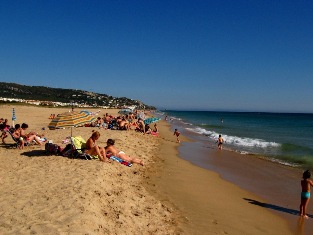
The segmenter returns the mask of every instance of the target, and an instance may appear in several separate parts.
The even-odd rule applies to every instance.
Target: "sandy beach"
[[[0,146],[0,209],[0,234],[7,234],[236,234],[303,234],[303,226],[296,227],[296,232],[290,225],[290,221],[272,210],[263,206],[256,206],[257,202],[264,202],[264,199],[236,184],[221,178],[217,170],[200,168],[178,157],[178,144],[170,129],[169,124],[162,120],[158,124],[160,131],[160,136],[145,135],[132,131],[122,131],[83,127],[73,129],[73,136],[81,136],[87,140],[94,129],[102,134],[97,144],[104,146],[107,138],[116,139],[116,146],[131,156],[137,156],[145,161],[145,166],[135,165],[127,167],[116,162],[104,163],[97,160],[86,161],[58,156],[47,156],[43,146],[30,146],[22,150],[11,148],[13,141],[9,136],[6,140],[8,144]],[[63,147],[62,141],[71,133],[71,129],[47,130],[50,113],[58,114],[69,110],[65,108],[45,108],[29,106],[18,106],[2,105],[0,117],[11,119],[13,106],[15,107],[17,119],[15,123],[28,123],[31,131],[41,132],[44,126],[46,138]],[[99,117],[107,113],[116,115],[118,110],[103,110],[98,111]],[[221,153],[211,150],[213,160]],[[258,184],[258,179],[250,174],[251,182]],[[98,112],[97,108],[89,111]],[[189,140],[182,138],[182,143]]]
[[[160,234],[173,233],[177,228],[173,224],[174,217],[171,209],[166,207],[155,197],[149,194],[143,185],[143,181],[148,181],[146,174],[153,165],[158,140],[152,136],[145,136],[134,131],[113,131],[101,129],[94,129],[100,131],[101,136],[97,144],[104,146],[107,139],[112,138],[116,140],[116,146],[131,156],[137,156],[145,161],[146,166],[134,165],[130,168],[116,162],[104,163],[97,160],[90,161],[73,159],[57,156],[46,156],[43,146],[27,146],[24,150],[14,149],[9,145],[0,145],[0,178],[1,182],[0,203],[1,212],[0,221],[0,234],[122,234],[139,234],[137,233]],[[69,109],[55,109],[20,106],[15,107],[17,119],[15,123],[26,122],[29,126],[29,131],[35,131],[40,133],[42,128],[46,128],[45,134],[46,138],[64,147],[61,141],[71,134],[71,129],[48,130],[49,118],[51,113],[59,114]],[[87,127],[73,128],[73,136],[80,135],[87,140],[90,136],[94,128]],[[13,106],[1,106],[1,117],[11,118]],[[98,115],[103,115],[107,112],[115,116],[118,110],[101,110]],[[8,136],[7,143],[13,143],[12,139]]]

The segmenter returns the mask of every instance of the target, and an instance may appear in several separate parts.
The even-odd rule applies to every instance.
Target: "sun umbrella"
[[[83,112],[89,115],[92,115],[90,114],[92,113],[87,110],[84,110],[80,111],[81,114]]]
[[[124,115],[132,113],[132,110],[130,109],[123,109],[121,110],[117,113]]]
[[[152,118],[148,118],[144,120],[144,124],[150,124],[156,122],[160,120],[160,118],[156,118],[154,117]]]
[[[87,123],[89,123],[95,120],[96,119],[95,117],[88,114],[89,113],[82,112],[78,112],[72,111],[74,112],[66,112],[58,115],[53,119],[52,120],[48,126],[49,129],[52,130],[69,127],[71,128],[71,137],[72,135],[72,127],[82,126],[83,125]]]
[[[16,108],[13,108],[12,113],[12,121],[14,127],[14,121],[16,120],[15,109]]]

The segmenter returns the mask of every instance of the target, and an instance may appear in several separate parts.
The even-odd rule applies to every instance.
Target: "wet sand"
[[[247,200],[250,204],[266,208],[281,217],[288,222],[289,227],[294,234],[303,234],[307,235],[312,234],[311,230],[313,223],[313,206],[309,203],[307,212],[311,218],[307,220],[303,220],[298,216],[299,210],[301,188],[300,183],[302,173],[302,169],[292,167],[283,165],[273,162],[251,155],[244,155],[228,151],[220,151],[213,147],[201,146],[195,144],[187,143],[179,149],[183,154],[183,158],[206,169],[216,172],[224,179],[239,186],[239,187],[252,193],[258,196],[261,200]],[[188,152],[194,148],[203,152],[202,158],[195,162],[188,156]]]

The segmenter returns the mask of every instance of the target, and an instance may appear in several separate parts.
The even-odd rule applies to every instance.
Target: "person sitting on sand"
[[[123,117],[121,121],[119,123],[119,130],[129,130],[130,128],[130,126],[127,120]]]
[[[158,128],[156,123],[155,122],[154,127],[152,131],[155,133],[158,133]]]
[[[152,130],[149,124],[146,124],[145,127],[145,134],[151,134],[152,132]]]
[[[302,217],[307,218],[309,217],[306,215],[306,210],[308,203],[310,199],[310,187],[313,186],[313,182],[310,180],[311,174],[309,170],[308,170],[303,173],[303,178],[301,181],[301,186],[302,190],[301,195],[300,212],[300,216],[304,216]]]
[[[104,120],[107,125],[111,123],[110,122],[112,118],[107,112],[104,117]]]
[[[124,160],[132,163],[136,163],[142,165],[143,167],[144,163],[142,160],[141,160],[137,158],[131,157],[127,155],[122,151],[121,151],[114,147],[115,141],[112,139],[108,139],[107,142],[107,146],[105,148],[106,154],[118,157]]]
[[[93,156],[98,155],[99,159],[102,161],[107,161],[106,154],[105,155],[105,150],[103,147],[99,147],[96,143],[96,139],[97,141],[100,137],[100,133],[98,131],[94,131],[93,129],[92,133],[93,132],[89,139],[88,139],[86,143],[84,152],[88,154]]]
[[[35,141],[38,145],[42,145],[44,144],[40,141],[40,137],[35,134],[37,133],[31,132],[27,134],[25,131],[28,129],[28,124],[24,123],[21,125],[20,132],[20,140],[21,142],[23,140],[25,144],[25,142],[30,143],[34,140],[35,140]]]
[[[138,118],[137,125],[139,126],[134,130],[145,133],[145,126],[144,122],[142,118]]]
[[[20,124],[15,124],[14,131],[12,133],[13,138],[16,140],[18,140],[18,148],[20,149],[24,149],[24,143],[25,143],[23,139],[23,137],[22,139],[20,135],[21,129]]]
[[[101,128],[105,128],[104,127],[103,123],[104,125],[104,120],[100,117],[98,117],[96,121],[96,127],[99,127],[99,129]]]

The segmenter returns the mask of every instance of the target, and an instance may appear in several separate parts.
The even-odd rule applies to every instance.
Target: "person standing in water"
[[[218,149],[221,150],[222,150],[222,145],[224,142],[224,140],[220,134],[217,141],[218,145]]]

